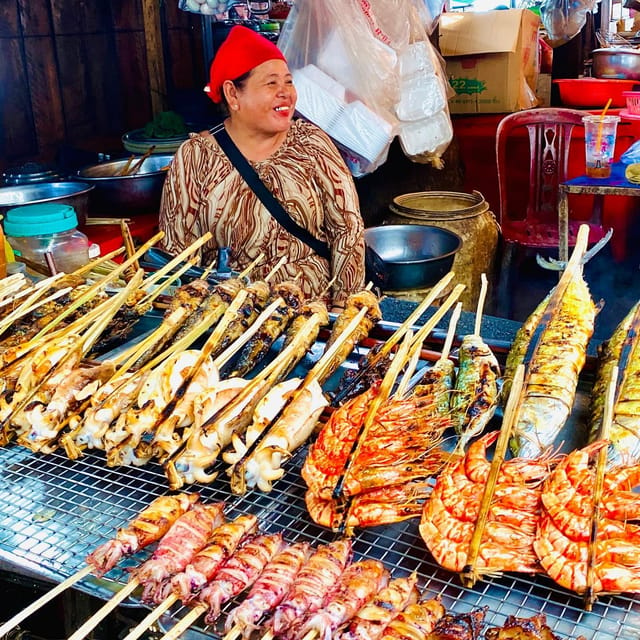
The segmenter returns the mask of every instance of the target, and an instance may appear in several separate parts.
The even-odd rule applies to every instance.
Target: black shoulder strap
[[[331,255],[328,244],[316,238],[306,229],[302,227],[293,220],[280,203],[262,181],[247,159],[242,154],[230,137],[223,126],[212,132],[221,147],[229,159],[274,218],[290,233],[309,246],[320,256],[329,260]]]

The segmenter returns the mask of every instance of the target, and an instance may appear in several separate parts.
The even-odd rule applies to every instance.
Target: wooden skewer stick
[[[315,640],[315,639],[319,634],[317,630],[315,629],[310,629],[305,635],[302,639],[303,640]]]
[[[259,639],[262,640],[273,640],[274,636],[273,632],[270,630],[269,630]]]
[[[147,158],[152,154],[155,149],[156,145],[152,145],[152,146],[148,148],[146,152],[128,169],[126,173],[122,173],[121,175],[128,176],[132,176],[136,174],[140,169]]]
[[[77,572],[44,594],[39,598],[0,626],[0,637],[4,637],[11,630],[61,593],[91,573],[92,567],[88,565]]]
[[[114,173],[114,177],[118,177],[120,176],[127,175],[127,173],[131,165],[135,158],[135,154],[132,154],[128,159],[123,167],[122,167],[117,171]]]
[[[179,270],[168,275],[166,280],[162,281],[162,283],[156,286],[157,278],[149,278],[142,283],[141,288],[147,290],[146,295],[136,304],[141,307],[145,307],[153,303],[153,301],[184,274],[188,270],[195,264],[195,261],[188,260]]]
[[[245,269],[238,274],[238,277],[242,279],[248,277],[249,275],[264,258],[265,257],[263,253],[260,253]]]
[[[193,609],[163,636],[162,636],[160,640],[177,640],[201,615],[207,611],[207,607],[204,605],[198,605]]]
[[[475,320],[474,329],[474,335],[480,337],[481,335],[481,326],[482,318],[487,291],[488,285],[486,274],[482,272],[481,277],[481,289],[478,300]]]
[[[485,529],[488,514],[494,494],[499,472],[504,459],[513,428],[514,421],[523,386],[525,367],[521,363],[516,369],[510,393],[506,405],[501,428],[480,504],[477,518],[467,554],[466,564],[461,573],[463,585],[468,588],[472,588],[478,577],[476,570],[476,563]]]
[[[360,370],[349,384],[345,388],[343,392],[338,393],[334,399],[333,404],[335,405],[340,402],[345,395],[354,387],[370,368],[387,356],[413,324],[419,319],[429,306],[431,306],[441,292],[450,282],[455,275],[453,272],[449,272],[438,282],[412,312],[386,341],[378,352],[374,354],[364,369]]]
[[[405,394],[410,381],[417,367],[421,353],[421,345],[414,346],[409,354],[407,365],[400,381],[396,389],[394,396],[401,399]],[[410,330],[406,335],[412,339],[413,334]]]
[[[81,640],[84,638],[125,599],[134,592],[139,585],[139,581],[135,577],[109,600],[71,635],[67,640]]]
[[[237,624],[232,628],[223,636],[222,640],[237,640],[243,636],[243,630],[242,625]]]
[[[455,335],[455,331],[462,309],[462,303],[458,302],[451,316],[448,329],[439,360],[444,360],[448,359]]]
[[[268,283],[275,275],[280,268],[287,262],[289,256],[282,256],[275,265],[265,277],[264,281]]]
[[[141,637],[150,626],[155,622],[178,600],[178,596],[172,593],[161,603],[155,608],[126,635],[123,640],[136,640]]]
[[[593,507],[591,519],[590,535],[588,544],[587,557],[586,586],[584,597],[585,610],[591,611],[597,595],[593,591],[594,574],[596,559],[596,547],[600,518],[600,507],[602,499],[608,452],[608,446],[603,446],[598,453],[593,494]],[[603,419],[598,439],[608,440],[614,414],[616,392],[619,370],[618,366],[613,366],[605,398]]]

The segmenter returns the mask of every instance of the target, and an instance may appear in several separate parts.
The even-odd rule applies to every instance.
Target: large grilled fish
[[[619,369],[613,410],[612,423],[607,437],[610,441],[608,452],[608,462],[610,466],[621,465],[627,466],[640,464],[640,302],[637,302],[617,327],[609,340],[601,346],[595,383],[593,387],[589,425],[590,431],[590,442],[598,440],[604,414],[604,406],[613,368],[617,365]]]

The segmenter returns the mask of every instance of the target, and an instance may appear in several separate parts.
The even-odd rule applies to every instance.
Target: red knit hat
[[[220,103],[222,99],[222,85],[227,80],[234,80],[266,61],[276,59],[286,61],[285,57],[275,44],[254,30],[237,24],[230,31],[228,35],[219,48],[211,64],[210,71],[210,82],[206,86],[204,90],[214,103]]]

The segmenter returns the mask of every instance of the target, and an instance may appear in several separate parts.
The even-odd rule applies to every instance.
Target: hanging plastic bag
[[[585,24],[587,13],[593,13],[597,5],[598,0],[543,0],[540,6],[541,21],[547,33],[547,40],[553,48],[563,44],[574,38],[581,30]]]
[[[298,93],[297,112],[327,131],[341,151],[353,175],[358,177],[373,171],[386,160],[391,142],[398,132],[405,153],[412,159],[423,162],[438,157],[451,139],[452,131],[446,103],[448,84],[440,79],[429,82],[421,72],[427,64],[434,74],[442,74],[442,66],[434,55],[435,51],[429,41],[424,22],[427,15],[421,0],[297,0],[283,27],[279,42],[291,68]],[[406,51],[413,45],[427,62],[403,75],[399,58],[415,55]],[[434,130],[426,131],[426,119],[433,119],[443,136],[434,140]],[[399,128],[408,113],[410,125],[404,136]],[[410,136],[413,147],[406,148]],[[411,99],[412,90],[420,95]]]

